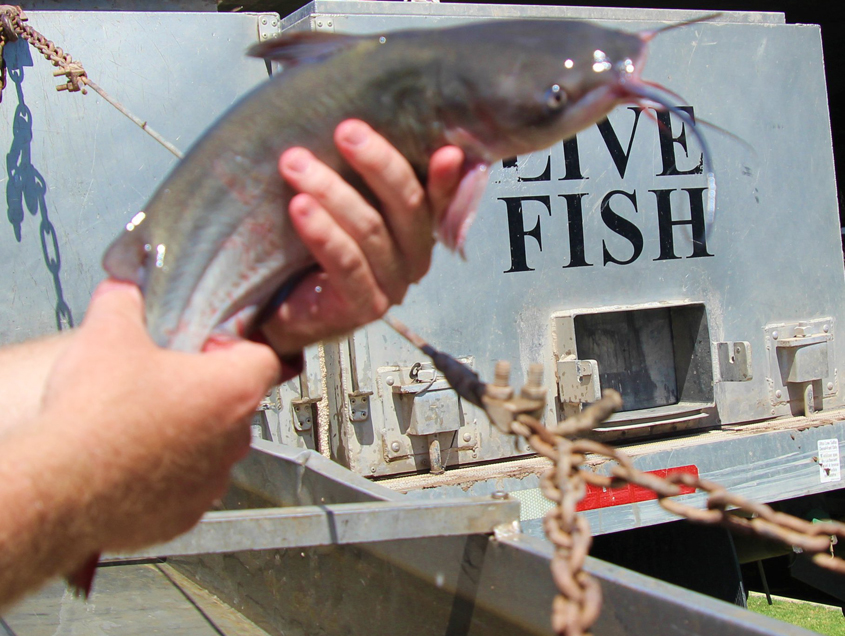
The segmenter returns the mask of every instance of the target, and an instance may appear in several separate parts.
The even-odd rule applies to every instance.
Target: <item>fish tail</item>
[[[74,594],[77,598],[82,597],[87,601],[91,593],[100,555],[99,553],[95,553],[90,557],[76,570],[67,576],[66,580],[68,587]]]

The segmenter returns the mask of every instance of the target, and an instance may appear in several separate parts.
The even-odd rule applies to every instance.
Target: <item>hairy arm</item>
[[[132,285],[107,281],[98,288],[83,322],[49,370],[37,415],[7,434],[0,447],[0,509],[4,512],[0,530],[0,602],[5,604],[53,575],[68,573],[93,554],[103,550],[130,549],[168,539],[190,528],[226,487],[229,467],[249,450],[249,420],[260,399],[280,374],[279,360],[267,346],[237,341],[201,354],[186,354],[159,349],[146,334],[141,293]]]
[[[30,420],[40,407],[44,386],[49,372],[56,360],[72,341],[75,331],[68,331],[60,334],[49,336],[0,349],[0,403],[3,411],[0,417],[0,442],[7,432]]]
[[[102,550],[128,550],[167,540],[191,527],[225,489],[231,465],[248,451],[250,417],[269,386],[285,373],[272,349],[249,341],[218,344],[197,355],[159,349],[150,339],[144,326],[142,297],[135,286],[107,281],[96,291],[82,325],[71,332],[0,350],[0,573],[0,610],[55,575],[68,575]],[[292,170],[292,164],[302,165],[302,149],[286,152],[279,163],[282,175],[301,191],[289,210],[296,228],[323,268],[297,289],[265,328],[266,338],[281,355],[293,354],[314,341],[350,331],[382,315],[428,269],[434,225],[457,187],[463,156],[457,148],[444,148],[433,158],[427,191],[401,156],[362,122],[344,122],[335,137],[343,155],[372,184],[384,207],[379,215],[335,174],[306,154],[305,169]],[[324,290],[315,296],[316,284]]]

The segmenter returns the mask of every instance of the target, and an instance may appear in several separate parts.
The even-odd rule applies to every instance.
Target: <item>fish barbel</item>
[[[648,43],[658,31],[630,33],[578,21],[521,20],[484,22],[448,28],[405,31],[359,36],[313,33],[284,36],[254,47],[249,54],[282,62],[285,69],[240,100],[209,129],[167,177],[142,212],[136,215],[104,255],[104,267],[112,277],[137,283],[144,293],[148,329],[157,344],[179,350],[199,351],[213,331],[242,336],[249,332],[276,291],[313,265],[313,259],[291,226],[286,208],[295,191],[278,175],[277,159],[289,147],[304,146],[372,200],[361,178],[342,160],[333,143],[333,130],[343,121],[353,117],[367,122],[405,156],[423,181],[431,154],[443,145],[459,145],[466,158],[458,194],[444,216],[437,237],[451,249],[461,248],[486,181],[486,167],[501,159],[544,149],[603,119],[619,104],[659,105],[678,114],[699,138],[709,164],[709,152],[689,116],[671,105],[660,86],[640,79]],[[710,174],[711,210],[716,190]]]

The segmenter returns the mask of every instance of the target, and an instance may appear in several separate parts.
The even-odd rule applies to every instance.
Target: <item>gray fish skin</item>
[[[370,36],[299,35],[259,46],[258,55],[282,60],[286,68],[234,105],[195,145],[162,184],[144,209],[144,219],[130,224],[104,255],[104,268],[113,277],[138,283],[144,293],[148,330],[159,345],[186,351],[199,351],[214,331],[243,336],[252,329],[256,314],[282,284],[314,262],[290,224],[287,208],[294,191],[278,176],[277,159],[288,148],[302,145],[372,199],[360,178],[342,160],[332,142],[336,125],[349,118],[361,118],[386,138],[407,158],[421,179],[425,178],[431,153],[451,143],[465,150],[467,176],[474,167],[548,147],[601,119],[618,104],[635,101],[626,87],[637,85],[646,45],[641,35],[607,29],[579,21],[490,21],[445,29],[396,32]],[[470,210],[448,210],[440,236],[452,248],[462,240]]]

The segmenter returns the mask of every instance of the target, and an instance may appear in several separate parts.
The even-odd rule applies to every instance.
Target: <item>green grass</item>
[[[829,636],[845,636],[845,617],[840,609],[799,602],[786,601],[775,598],[772,606],[769,606],[764,595],[754,595],[748,597],[748,609],[755,612],[766,616]]]

